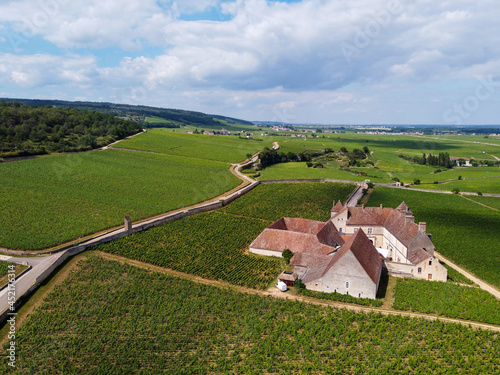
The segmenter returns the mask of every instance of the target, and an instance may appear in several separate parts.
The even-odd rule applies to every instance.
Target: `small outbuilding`
[[[288,288],[289,287],[293,287],[298,277],[297,273],[296,273],[292,271],[284,271],[278,278],[278,280],[286,284]]]

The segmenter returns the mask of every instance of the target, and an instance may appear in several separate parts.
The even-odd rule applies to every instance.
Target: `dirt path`
[[[309,297],[300,296],[290,292],[284,293],[273,287],[265,291],[252,289],[235,285],[222,281],[212,280],[170,269],[161,267],[116,255],[97,251],[88,251],[72,258],[49,282],[46,286],[39,288],[35,294],[31,297],[19,311],[17,317],[17,329],[24,322],[35,309],[41,305],[48,294],[58,285],[62,283],[71,272],[77,270],[79,260],[93,254],[101,257],[105,259],[119,262],[123,264],[128,264],[135,267],[189,280],[194,282],[226,289],[230,289],[237,292],[263,296],[267,296],[289,300],[294,300],[315,305],[349,310],[364,313],[379,313],[386,316],[404,316],[414,318],[420,318],[432,321],[440,321],[458,324],[477,329],[482,329],[500,333],[500,326],[480,323],[457,319],[446,318],[435,315],[398,311],[386,308],[386,304],[381,308],[373,308],[330,301],[321,300]],[[7,341],[7,324],[0,332],[0,347]],[[391,299],[390,286],[388,284],[388,292],[386,298]],[[5,353],[0,348],[0,354]]]
[[[100,252],[87,252],[87,254],[95,253],[105,259],[117,261],[123,264],[127,264],[144,269],[147,269],[204,284],[230,289],[238,292],[263,296],[299,301],[321,306],[328,306],[340,309],[345,309],[358,312],[369,313],[378,313],[388,316],[405,316],[415,318],[420,318],[434,321],[436,320],[464,325],[493,331],[500,332],[500,326],[492,325],[457,319],[447,318],[435,315],[392,310],[387,308],[380,308],[368,307],[331,301],[315,299],[310,297],[300,296],[289,292],[283,293],[273,286],[266,291],[252,289],[235,285],[221,281],[207,279],[197,276],[169,269],[130,259],[117,255]]]
[[[475,283],[482,289],[487,291],[498,299],[500,299],[500,291],[494,287],[490,285],[466,271],[466,270],[455,264],[448,258],[445,257],[439,253],[435,251],[434,255],[445,263],[471,280]]]
[[[139,135],[147,132],[148,131],[144,129],[140,132],[135,134],[119,140],[112,143],[108,145],[101,148],[101,150],[105,150],[122,141],[128,139],[130,139]]]

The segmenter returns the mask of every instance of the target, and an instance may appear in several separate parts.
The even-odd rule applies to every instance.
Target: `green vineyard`
[[[79,260],[79,268],[49,294],[42,305],[31,314],[16,333],[18,356],[15,369],[9,368],[6,360],[0,361],[0,372],[12,374],[36,373],[41,374],[71,373],[86,374],[108,373],[177,374],[475,374],[494,374],[500,372],[500,342],[496,333],[468,328],[460,325],[402,317],[389,317],[378,314],[366,314],[268,297],[262,297],[195,283],[95,257]]]
[[[100,250],[138,260],[211,279],[226,281],[238,285],[260,289],[264,289],[281,273],[284,263],[282,259],[264,257],[243,253],[253,240],[270,222],[249,218],[221,214],[217,212],[209,212],[181,219],[171,223],[96,247]]]
[[[405,279],[398,279],[395,290],[395,301],[393,305],[394,309],[408,310],[441,315],[449,317],[500,325],[500,301],[486,291],[473,287],[463,286],[451,283],[433,282],[429,282],[425,280]]]
[[[409,205],[415,215],[415,221],[424,221],[428,223],[427,229],[432,235],[432,240],[438,251],[458,265],[462,266],[480,278],[498,287],[500,286],[500,253],[498,245],[500,238],[500,212],[485,207],[456,195],[448,195],[406,190],[377,187],[373,192],[368,203],[369,206],[377,206],[381,204],[388,207],[397,207],[403,200]]]
[[[331,216],[330,212],[334,201],[341,200],[344,204],[357,187],[355,184],[324,182],[326,183],[298,183],[264,184],[260,185],[250,193],[237,200],[226,207],[222,211],[228,213],[241,215],[274,221],[282,217],[292,217],[323,221],[328,220]]]

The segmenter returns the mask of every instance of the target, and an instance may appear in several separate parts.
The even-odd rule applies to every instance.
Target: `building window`
[[[349,287],[349,282],[346,282],[346,289],[350,288]]]
[[[420,274],[422,272],[422,268],[420,267],[418,267],[418,273]]]
[[[430,259],[429,262],[429,266],[432,266],[432,259]]]
[[[373,232],[372,228],[368,228],[367,230],[367,234],[372,234]]]
[[[357,232],[359,228],[354,228],[354,233],[356,233]]]
[[[342,233],[342,228],[340,226],[339,231],[339,233]]]

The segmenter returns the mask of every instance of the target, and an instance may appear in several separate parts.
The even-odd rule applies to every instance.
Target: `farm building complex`
[[[434,256],[434,246],[426,230],[426,223],[415,224],[412,212],[404,202],[395,209],[381,207],[346,207],[339,202],[332,208],[331,219],[326,222],[292,218],[282,218],[272,224],[262,232],[250,246],[250,251],[257,254],[281,257],[284,250],[289,249],[294,255],[289,262],[295,266],[292,272],[283,273],[279,278],[290,286],[299,278],[308,289],[325,292],[335,292],[352,295],[358,297],[375,298],[383,266],[393,274],[431,280],[446,281],[447,271]]]

